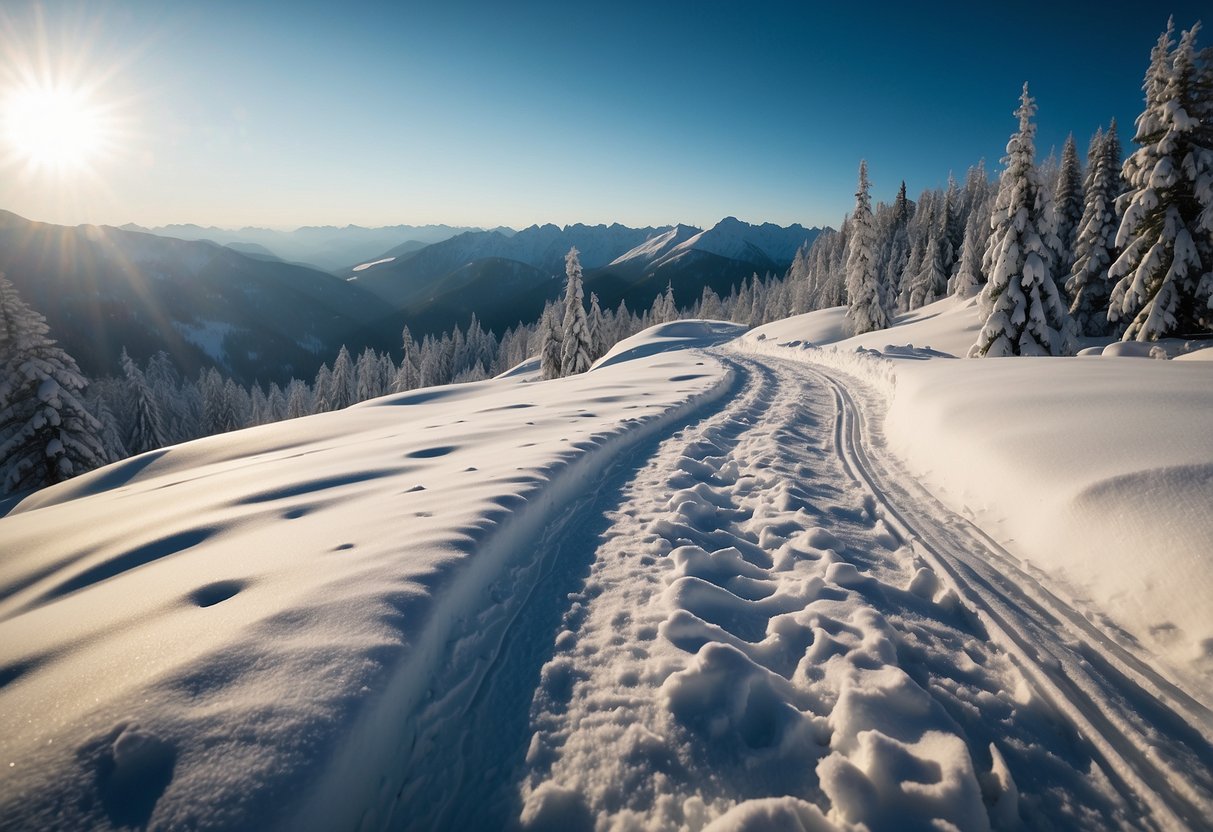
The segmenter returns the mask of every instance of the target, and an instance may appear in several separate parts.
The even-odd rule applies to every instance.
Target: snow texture
[[[842,306],[756,329],[703,320],[666,323],[618,344],[583,375],[541,382],[536,358],[492,381],[410,391],[351,408],[152,451],[6,505],[0,531],[0,814],[13,827],[821,830],[1206,827],[1213,814],[1210,571],[1205,555],[1213,469],[1211,438],[1191,429],[1213,403],[1213,364],[1119,357],[990,362],[951,360],[974,340],[976,300],[947,299],[902,316],[893,328],[852,338]]]

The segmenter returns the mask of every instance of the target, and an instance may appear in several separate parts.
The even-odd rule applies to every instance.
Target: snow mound
[[[720,321],[689,319],[655,325],[635,335],[620,341],[592,366],[592,371],[663,352],[713,346],[732,340],[745,332],[746,326]]]
[[[909,344],[962,358],[976,340],[980,327],[977,319],[976,298],[964,299],[949,297],[935,303],[897,316],[891,328],[854,336],[844,307],[834,307],[784,319],[751,330],[742,341],[751,345],[757,342],[782,344],[794,341],[814,346],[834,345],[851,350],[858,348],[881,351],[891,342],[895,344]]]

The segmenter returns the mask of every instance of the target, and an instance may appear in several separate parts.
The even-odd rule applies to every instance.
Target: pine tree
[[[1127,322],[1123,339],[1146,341],[1213,328],[1213,59],[1195,49],[1199,23],[1183,34],[1173,51],[1171,23],[1154,48],[1145,83],[1146,105],[1138,119],[1134,142],[1140,146],[1124,162],[1123,175],[1128,190],[1117,203],[1123,214],[1115,243],[1123,251],[1109,269],[1110,278],[1118,281],[1112,291],[1108,316],[1110,322]]]
[[[589,369],[592,363],[591,353],[593,349],[587,322],[583,299],[582,272],[577,249],[573,246],[566,256],[566,276],[565,301],[561,353],[561,375],[566,376],[582,373]]]
[[[923,251],[920,268],[911,286],[908,308],[912,310],[931,303],[946,294],[947,281],[946,256],[950,244],[946,238],[947,214],[946,203],[937,222],[929,222],[927,234],[927,242]]]
[[[333,395],[332,372],[324,362],[318,370],[312,387],[312,413],[328,412],[334,409],[333,404]]]
[[[675,299],[674,292],[671,281],[667,281],[667,286],[662,298],[662,318],[661,322],[666,323],[679,319],[679,310]]]
[[[561,334],[555,318],[555,307],[549,303],[545,308],[540,321],[541,342],[540,347],[540,360],[541,378],[546,379],[552,379],[559,378],[562,373],[562,363]]]
[[[381,375],[382,365],[377,354],[368,346],[359,357],[355,370],[355,401],[365,401],[382,395],[385,391]]]
[[[355,385],[356,381],[353,361],[346,347],[343,343],[332,367],[330,409],[335,410],[345,409],[355,402]]]
[[[250,417],[247,424],[253,426],[267,424],[272,421],[269,412],[268,400],[263,389],[255,380],[250,392]]]
[[[88,399],[86,403],[90,411],[97,419],[101,426],[98,436],[99,441],[104,450],[106,462],[114,462],[125,458],[130,455],[125,445],[117,418],[102,395],[93,395],[100,385],[91,384],[88,389]]]
[[[287,388],[286,394],[287,398],[285,418],[292,419],[310,415],[313,411],[313,405],[311,392],[307,384],[301,380],[292,378]]]
[[[287,401],[286,396],[277,383],[271,382],[267,399],[267,410],[270,421],[275,422],[280,421],[287,418]]]
[[[1051,272],[1056,247],[1055,219],[1050,196],[1034,163],[1035,105],[1025,82],[1018,111],[1019,128],[1008,143],[999,190],[991,217],[991,237],[984,267],[990,277],[980,296],[979,306],[984,323],[977,340],[969,353],[969,357],[1024,355],[1059,355],[1073,352],[1073,326],[1057,292]]]
[[[126,381],[127,394],[134,410],[134,416],[125,440],[125,445],[132,455],[161,448],[167,444],[160,407],[144,374],[130,357],[124,348],[119,359]]]
[[[948,280],[955,270],[958,254],[963,243],[964,221],[960,214],[960,195],[953,175],[949,172],[948,183],[943,202],[940,226],[937,232],[940,236],[939,259],[939,267],[943,275],[943,280],[936,285],[936,290],[932,294],[932,300],[937,299],[945,294]]]
[[[950,284],[950,291],[957,296],[963,298],[971,298],[979,292],[983,279],[981,268],[984,238],[979,229],[984,218],[984,212],[978,207],[971,211],[967,220],[958,269]]]
[[[850,321],[854,335],[889,327],[889,317],[885,304],[885,293],[878,274],[875,253],[875,236],[866,160],[860,162],[855,211],[851,218],[852,232],[849,239],[846,263],[846,281],[848,300],[847,316]]]
[[[74,359],[52,341],[44,317],[23,302],[11,282],[0,273],[0,484],[7,494],[31,490],[62,481],[104,464],[107,458],[99,437],[102,425],[88,410],[82,396],[87,384]]]
[[[1054,273],[1058,275],[1069,275],[1075,260],[1075,241],[1084,208],[1083,176],[1078,158],[1074,136],[1069,134],[1064,145],[1061,165],[1054,194],[1054,206],[1059,244]]]
[[[1121,150],[1114,118],[1107,134],[1097,133],[1088,156],[1088,180],[1084,208],[1075,244],[1075,261],[1066,285],[1072,301],[1070,310],[1080,334],[1088,336],[1099,336],[1111,334],[1108,318],[1108,309],[1112,285],[1108,276],[1109,267],[1118,255],[1115,239],[1119,223],[1116,201],[1121,185]]]
[[[604,355],[611,346],[608,342],[607,324],[601,308],[598,297],[595,293],[591,292],[590,299],[590,310],[587,320],[591,343],[591,359],[596,360]]]

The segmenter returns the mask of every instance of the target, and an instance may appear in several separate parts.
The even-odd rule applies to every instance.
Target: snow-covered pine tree
[[[124,347],[121,352],[120,361],[126,383],[126,394],[133,407],[133,417],[124,443],[130,454],[138,454],[164,447],[167,443],[160,406],[144,374],[131,358]]]
[[[345,409],[355,403],[355,386],[356,382],[354,364],[347,348],[343,343],[332,367],[330,409],[335,410]]]
[[[287,400],[283,391],[277,383],[271,382],[267,396],[267,409],[269,420],[272,422],[280,421],[286,418],[287,404]]]
[[[1199,23],[1181,35],[1178,46],[1173,48],[1171,23],[1154,48],[1145,83],[1146,105],[1136,124],[1136,151],[1124,161],[1123,176],[1128,190],[1117,203],[1123,214],[1115,243],[1123,251],[1109,269],[1109,278],[1118,281],[1112,291],[1108,316],[1111,322],[1128,322],[1122,338],[1143,341],[1213,329],[1213,58],[1195,49]]]
[[[1074,138],[1071,132],[1064,143],[1061,164],[1054,193],[1054,210],[1056,215],[1057,237],[1059,242],[1058,256],[1054,272],[1058,276],[1070,274],[1075,260],[1075,240],[1084,209],[1083,176]]]
[[[1055,220],[1050,193],[1034,163],[1035,105],[1025,82],[1017,115],[1020,127],[1008,143],[999,189],[991,217],[991,234],[985,268],[989,280],[980,295],[979,308],[984,323],[977,340],[969,352],[970,357],[1061,355],[1073,352],[1073,325],[1056,289],[1051,271],[1056,245]]]
[[[662,322],[670,322],[679,319],[679,311],[671,281],[667,281],[667,286],[664,292],[663,299],[663,317]]]
[[[948,278],[953,274],[961,247],[963,243],[964,219],[961,215],[961,199],[953,174],[949,172],[947,189],[944,196],[939,234],[940,234],[940,268],[945,278],[932,299],[937,299],[945,293]]]
[[[360,402],[381,396],[385,392],[381,374],[382,366],[377,353],[368,346],[360,355],[355,368],[355,400]]]
[[[126,448],[118,420],[106,401],[105,396],[94,394],[99,385],[90,383],[86,404],[102,426],[97,437],[104,450],[106,462],[114,462],[125,458],[130,455]]]
[[[565,376],[583,373],[588,370],[593,361],[592,356],[593,347],[584,305],[582,270],[576,247],[572,247],[566,255],[566,276],[565,299],[561,352],[561,375]]]
[[[60,482],[104,464],[108,458],[99,438],[102,426],[85,406],[83,392],[88,384],[73,358],[51,340],[44,317],[23,302],[12,283],[0,273],[0,487],[7,493],[21,492]]]
[[[416,361],[417,348],[409,329],[406,325],[402,331],[402,358],[391,384],[391,392],[398,393],[414,389],[418,386],[418,377]]]
[[[224,383],[223,388],[221,428],[219,432],[225,432],[241,429],[250,425],[251,419],[251,398],[247,390],[236,384],[233,379],[227,378]]]
[[[312,413],[318,413],[327,412],[333,410],[332,373],[327,364],[323,363],[318,371],[312,386]]]
[[[1099,336],[1112,334],[1108,318],[1108,308],[1112,285],[1108,277],[1109,266],[1117,257],[1115,239],[1119,224],[1116,202],[1121,186],[1121,151],[1114,118],[1106,136],[1100,129],[1092,143],[1092,150],[1088,157],[1088,184],[1083,212],[1075,244],[1075,261],[1066,285],[1068,293],[1072,299],[1070,311],[1080,335]]]
[[[292,419],[310,415],[313,411],[313,407],[311,391],[306,383],[298,379],[292,378],[286,390],[286,405],[285,418]]]
[[[250,390],[250,417],[248,423],[251,426],[267,424],[272,421],[269,411],[268,402],[265,392],[259,382],[255,381]]]
[[[946,294],[948,277],[945,262],[950,244],[946,238],[947,215],[946,202],[942,206],[938,221],[930,222],[927,231],[927,242],[923,252],[919,271],[911,285],[908,303],[908,309],[912,310],[931,303]]]
[[[546,379],[555,379],[561,376],[562,365],[561,332],[556,320],[555,306],[551,304],[547,304],[541,317],[540,324],[540,362],[541,378]]]
[[[608,326],[599,303],[598,296],[591,291],[590,298],[590,309],[587,321],[591,343],[591,359],[596,360],[606,353],[610,347],[608,340]]]
[[[949,284],[951,293],[961,298],[971,298],[979,292],[983,280],[981,269],[984,236],[981,232],[980,226],[983,221],[989,222],[979,208],[970,212],[966,224],[959,265],[957,271]]]
[[[855,335],[889,327],[889,316],[885,304],[885,293],[878,274],[875,253],[876,245],[866,160],[860,161],[855,210],[851,218],[851,234],[849,238],[846,262],[846,281],[848,300],[847,315]]]

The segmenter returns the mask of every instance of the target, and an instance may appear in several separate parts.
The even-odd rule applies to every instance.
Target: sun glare
[[[83,91],[54,85],[30,85],[13,91],[3,102],[3,133],[7,149],[18,160],[33,168],[65,172],[82,169],[95,162],[106,147],[110,132],[102,111]]]

